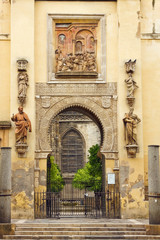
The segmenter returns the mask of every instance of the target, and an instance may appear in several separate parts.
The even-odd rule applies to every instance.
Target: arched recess
[[[48,131],[49,131],[49,127],[52,120],[54,118],[61,112],[66,109],[66,110],[71,108],[77,111],[79,111],[88,116],[96,123],[100,130],[101,134],[101,151],[104,152],[112,152],[116,150],[118,150],[113,147],[116,146],[117,138],[116,120],[113,116],[112,109],[105,109],[101,106],[95,102],[88,98],[80,97],[67,97],[69,98],[65,98],[58,102],[52,105],[45,114],[44,114],[39,123],[39,132],[37,137],[39,138],[39,147],[41,151],[50,152],[51,150]]]
[[[82,49],[84,53],[85,52],[95,52],[95,37],[92,31],[91,31],[87,29],[82,29],[84,30],[80,30],[79,33],[78,31],[75,37],[76,42],[75,47],[76,53],[78,53],[77,48],[77,44],[79,45],[81,43],[81,52],[80,50],[79,48],[79,54],[80,52],[82,53]],[[92,42],[90,41],[92,37],[93,41]],[[82,48],[83,45],[83,49]]]

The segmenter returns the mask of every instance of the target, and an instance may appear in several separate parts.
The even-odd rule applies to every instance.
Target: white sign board
[[[108,184],[115,184],[115,174],[113,173],[108,173]]]

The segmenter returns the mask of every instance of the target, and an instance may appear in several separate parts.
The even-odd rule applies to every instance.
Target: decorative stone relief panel
[[[36,123],[37,121],[36,134],[37,138],[36,145],[36,157],[40,158],[43,155],[48,153],[52,150],[50,144],[49,134],[48,133],[51,121],[55,117],[63,110],[71,107],[75,107],[79,108],[84,109],[90,113],[93,117],[99,121],[101,129],[103,133],[103,142],[101,148],[101,152],[105,154],[106,158],[110,158],[117,159],[118,148],[117,143],[117,98],[116,96],[117,92],[117,88],[116,83],[100,84],[82,84],[63,84],[63,88],[59,85],[53,85],[42,83],[36,83]],[[44,96],[48,99],[50,98],[50,107],[48,108],[43,104],[43,100]],[[103,97],[110,99],[106,109],[102,105],[102,101]]]
[[[106,41],[105,26],[106,22],[105,15],[102,14],[98,15],[89,15],[60,14],[62,15],[49,14],[48,17],[48,82],[60,83],[58,82],[69,83],[71,79],[73,83],[79,81],[83,82],[87,82],[91,83],[95,81],[97,83],[106,82],[106,55],[104,54],[106,51]],[[96,39],[98,34],[98,40]]]
[[[56,48],[55,52],[56,64],[56,77],[68,77],[79,76],[94,77],[98,76],[97,70],[96,49],[96,41],[97,43],[96,34],[96,29],[99,23],[55,23],[55,28]]]

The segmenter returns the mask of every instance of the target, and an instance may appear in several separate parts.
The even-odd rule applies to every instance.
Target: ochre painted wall
[[[27,96],[26,103],[24,106],[24,112],[27,114],[31,121],[32,127],[32,132],[28,134],[28,140],[27,138],[28,148],[27,155],[25,158],[19,157],[15,149],[15,130],[14,123],[12,123],[13,126],[10,132],[10,136],[9,143],[12,148],[12,218],[34,218],[34,162],[35,140],[35,105],[34,98],[35,100],[34,91],[34,27],[34,0],[19,0],[15,1],[12,1],[11,6],[11,63],[10,94],[10,116],[13,112],[15,115],[18,111],[19,103],[17,97],[18,97],[17,68],[17,61],[19,58],[23,58],[27,59],[28,63],[27,71],[29,78],[29,86],[27,92]]]

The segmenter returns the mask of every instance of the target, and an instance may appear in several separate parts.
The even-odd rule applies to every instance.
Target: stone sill
[[[89,78],[94,77],[94,78],[98,77],[98,73],[96,72],[76,72],[70,71],[72,72],[59,72],[55,73],[55,77],[58,78],[64,78],[62,77],[68,78],[72,77],[81,78],[86,77],[84,78]]]

